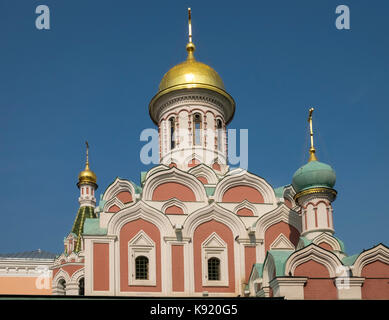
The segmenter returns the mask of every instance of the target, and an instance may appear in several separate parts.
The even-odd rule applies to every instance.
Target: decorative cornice
[[[337,193],[337,192],[335,189],[322,187],[315,187],[305,190],[301,191],[298,193],[294,195],[294,200],[296,201],[303,196],[320,193],[329,193],[335,197],[336,197]]]

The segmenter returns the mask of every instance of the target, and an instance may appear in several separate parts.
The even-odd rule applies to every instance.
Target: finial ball
[[[194,44],[191,42],[189,42],[186,46],[186,50],[189,52],[194,52],[196,48]]]

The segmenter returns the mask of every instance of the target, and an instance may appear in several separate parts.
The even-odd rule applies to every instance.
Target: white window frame
[[[128,267],[129,265],[128,281],[129,285],[134,286],[134,285],[145,286],[156,286],[156,264],[155,243],[147,235],[142,229],[128,244]],[[135,259],[140,256],[144,256],[148,258],[149,263],[148,267],[149,269],[148,271],[149,279],[143,280],[136,279],[136,266]]]
[[[227,244],[214,232],[203,242],[201,247],[202,261],[202,284],[204,287],[211,286],[229,286],[228,271],[228,259]],[[208,280],[208,260],[213,257],[218,258],[220,262],[220,280]]]

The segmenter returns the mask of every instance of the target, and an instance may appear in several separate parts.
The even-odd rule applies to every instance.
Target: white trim
[[[156,286],[156,261],[155,244],[149,236],[142,230],[129,241],[128,246],[128,285],[131,286]],[[144,256],[148,259],[148,271],[149,279],[145,280],[140,280],[135,278],[136,270],[135,262],[137,257]]]
[[[202,283],[203,287],[210,286],[229,286],[228,271],[228,251],[227,244],[220,238],[216,232],[213,232],[201,245],[202,276]],[[219,259],[220,263],[220,280],[208,280],[208,260],[211,258],[215,258]]]

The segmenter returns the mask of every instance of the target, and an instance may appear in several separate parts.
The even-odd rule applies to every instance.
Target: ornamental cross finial
[[[89,169],[89,145],[87,141],[85,142],[86,144],[86,169]]]
[[[309,162],[312,161],[317,161],[317,158],[315,154],[316,151],[314,147],[313,136],[312,116],[314,109],[315,108],[310,108],[309,111],[309,115],[308,120],[310,128],[310,134],[311,146],[309,151],[310,153]]]
[[[191,8],[188,8],[188,20],[189,36],[189,43],[192,43],[192,32],[191,17]]]

